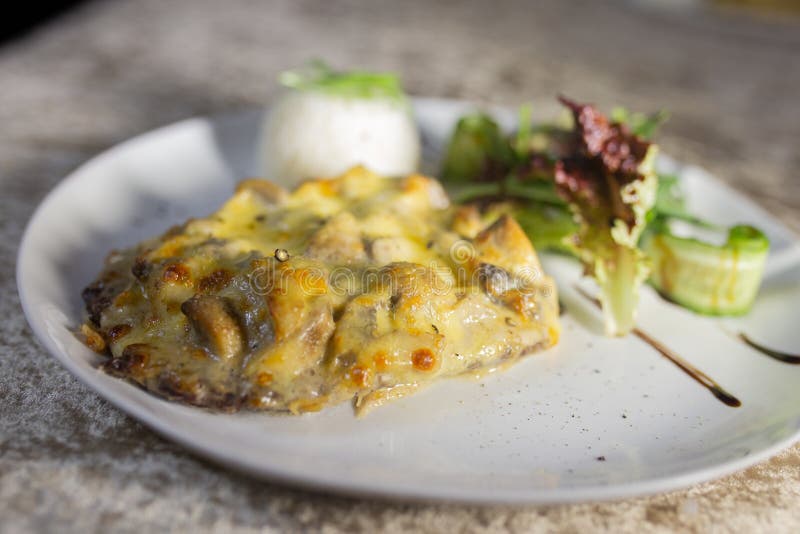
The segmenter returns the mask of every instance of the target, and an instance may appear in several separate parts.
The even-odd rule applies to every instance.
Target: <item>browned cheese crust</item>
[[[543,273],[534,249],[516,222],[505,215],[488,226],[470,208],[452,208],[438,181],[417,174],[398,179],[383,178],[358,167],[335,179],[306,182],[291,193],[264,180],[246,180],[220,210],[205,218],[190,221],[136,247],[111,253],[100,276],[82,292],[89,317],[81,329],[88,345],[109,356],[102,368],[165,398],[228,411],[244,408],[302,413],[350,399],[359,413],[442,377],[485,372],[557,343],[559,330],[557,297],[553,280]]]

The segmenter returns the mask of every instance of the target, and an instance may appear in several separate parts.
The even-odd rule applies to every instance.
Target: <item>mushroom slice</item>
[[[196,295],[181,304],[181,310],[188,319],[195,330],[206,343],[209,349],[216,355],[225,360],[234,358],[242,354],[245,344],[244,336],[238,318],[233,311],[229,302],[223,297],[208,295]]]

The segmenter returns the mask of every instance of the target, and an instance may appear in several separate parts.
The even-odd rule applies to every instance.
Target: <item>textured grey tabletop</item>
[[[181,118],[264,104],[274,92],[277,71],[320,55],[336,65],[398,70],[413,94],[469,98],[512,105],[561,92],[608,107],[621,101],[635,109],[668,108],[673,114],[660,139],[666,153],[703,165],[758,200],[795,230],[800,229],[800,105],[800,21],[776,21],[687,7],[677,12],[645,6],[664,2],[607,3],[498,1],[486,2],[291,2],[152,0],[90,3],[25,38],[0,48],[0,316],[0,491],[0,531],[38,530],[79,531],[160,529],[366,531],[607,531],[732,530],[797,531],[800,527],[800,446],[737,475],[669,494],[605,504],[516,508],[388,503],[320,495],[253,480],[205,462],[153,434],[82,386],[42,349],[29,330],[20,308],[13,274],[17,248],[25,224],[38,202],[64,175],[87,158],[135,134]]]

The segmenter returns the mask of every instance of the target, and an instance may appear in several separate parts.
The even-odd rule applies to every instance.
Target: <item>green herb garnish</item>
[[[620,106],[613,109],[611,113],[611,119],[615,122],[627,124],[630,129],[632,134],[643,139],[652,139],[661,125],[669,119],[669,113],[665,110],[660,110],[652,114],[648,114],[636,112],[631,112],[626,108]]]
[[[318,91],[341,97],[364,99],[376,99],[381,98],[395,100],[399,102],[405,101],[405,95],[398,77],[395,73],[378,73],[358,70],[343,72],[334,71],[324,62],[316,60],[301,68],[284,71],[279,76],[279,81],[283,86],[302,91]]]

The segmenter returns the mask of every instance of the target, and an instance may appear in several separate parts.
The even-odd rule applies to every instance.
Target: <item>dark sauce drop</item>
[[[771,358],[775,359],[784,363],[796,365],[800,364],[800,355],[790,354],[785,352],[774,350],[755,342],[743,333],[739,333],[737,337],[746,344],[752,348]]]
[[[679,356],[660,342],[638,328],[634,328],[633,333],[648,344],[678,367],[694,380],[706,388],[719,400],[726,405],[732,407],[741,407],[741,401],[722,387],[702,371],[698,369]],[[601,303],[595,298],[585,292],[582,288],[575,286],[575,289],[585,298],[593,302],[596,306],[601,307]]]

